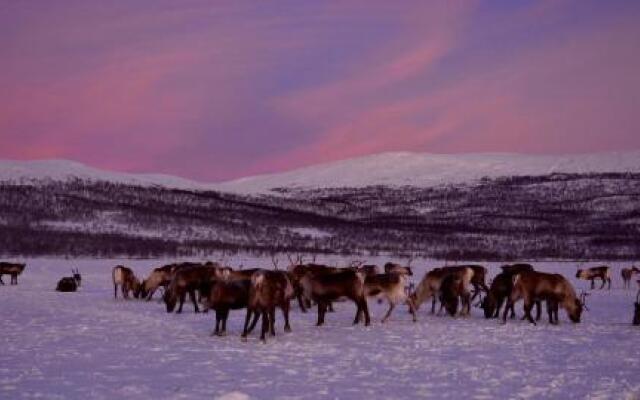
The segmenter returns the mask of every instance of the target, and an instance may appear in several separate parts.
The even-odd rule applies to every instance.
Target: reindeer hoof
[[[287,325],[284,329],[285,332],[291,332],[291,328],[288,326]]]

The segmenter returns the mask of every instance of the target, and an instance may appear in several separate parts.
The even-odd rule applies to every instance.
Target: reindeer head
[[[78,269],[76,267],[75,271],[73,268],[72,271],[72,276],[73,278],[76,282],[78,287],[81,286],[81,276]]]
[[[489,293],[484,298],[481,303],[481,308],[483,309],[485,318],[489,319],[493,317],[494,316],[497,304],[495,297]]]
[[[163,295],[163,300],[166,306],[166,309],[167,313],[171,313],[174,310],[177,303],[177,296],[175,296],[172,290],[165,290],[164,294]]]

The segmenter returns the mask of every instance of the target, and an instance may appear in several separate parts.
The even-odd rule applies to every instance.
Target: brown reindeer
[[[622,268],[621,271],[621,275],[623,282],[623,288],[627,289],[630,288],[630,284],[634,274],[636,273],[640,273],[640,269],[634,266],[630,267],[632,268]]]
[[[114,298],[117,299],[118,286],[120,286],[123,298],[128,299],[131,292],[135,298],[139,298],[141,294],[141,289],[142,285],[131,269],[122,265],[118,265],[112,269],[112,276],[114,287]]]
[[[527,320],[535,325],[535,322],[530,314],[535,301],[546,301],[549,318],[549,322],[553,324],[558,324],[557,312],[558,306],[562,306],[566,311],[571,321],[575,323],[579,323],[584,304],[577,296],[571,284],[561,274],[552,274],[535,271],[526,271],[517,275],[514,279],[513,289],[511,293],[506,307],[503,314],[503,322],[506,322],[507,313],[510,306],[522,298],[524,302],[524,310]]]
[[[18,263],[0,262],[0,284],[4,285],[4,282],[2,280],[2,275],[5,274],[10,275],[10,285],[18,285],[17,277],[22,273],[26,266],[26,264],[22,263]]]
[[[142,297],[149,301],[151,300],[156,290],[161,287],[166,289],[176,272],[181,269],[186,268],[202,266],[204,264],[189,262],[184,262],[182,263],[176,263],[170,264],[154,269],[147,279],[143,280],[141,292]],[[207,262],[204,266],[216,266],[219,264]]]
[[[579,268],[576,273],[576,278],[587,280],[591,280],[591,289],[594,289],[594,283],[595,279],[602,279],[602,284],[600,288],[602,290],[607,282],[608,284],[608,289],[611,289],[611,280],[610,267],[606,266],[601,266],[597,267],[593,267],[585,270]]]
[[[303,313],[306,313],[307,309],[311,307],[311,304],[309,299],[304,298],[303,294],[303,290],[300,282],[303,277],[308,274],[330,274],[344,271],[345,269],[318,264],[298,264],[296,265],[290,265],[288,268],[289,276],[293,285],[295,294],[300,308]],[[329,303],[329,311],[333,313],[333,308],[331,303]]]
[[[462,301],[462,309],[460,315],[470,315],[470,310],[471,296],[465,285],[465,273],[452,273],[447,275],[446,275],[442,281],[439,292],[439,298],[441,303],[444,308],[452,317],[457,314],[459,301]]]
[[[181,313],[187,293],[194,306],[194,312],[198,313],[199,309],[197,301],[196,292],[203,284],[216,278],[218,273],[216,267],[201,265],[196,265],[177,269],[166,290],[163,297],[167,312],[170,313],[174,311],[176,304],[179,304],[176,313]]]
[[[252,314],[262,317],[262,326],[260,339],[266,342],[266,332],[268,331],[275,337],[275,311],[276,307],[281,308],[285,321],[284,332],[291,332],[289,321],[289,307],[290,301],[294,296],[294,289],[287,272],[279,271],[259,270],[252,275],[247,310],[242,338],[246,338],[249,332],[249,321]]]
[[[351,300],[356,304],[357,308],[354,324],[359,323],[363,312],[365,317],[365,326],[370,325],[370,317],[366,299],[365,284],[365,274],[360,271],[347,270],[331,273],[307,273],[301,278],[300,283],[305,298],[317,302],[318,306],[318,315],[317,326],[324,324],[324,320],[328,305],[332,302],[342,297],[346,297]]]
[[[414,304],[405,290],[407,276],[399,273],[385,273],[383,274],[367,275],[365,278],[365,287],[366,295],[371,297],[374,296],[385,298],[389,304],[389,308],[381,322],[383,323],[387,321],[396,305],[402,303],[407,303],[415,323],[417,321]]]
[[[501,266],[503,271],[494,278],[487,294],[482,302],[482,307],[484,312],[485,318],[498,318],[503,304],[508,298],[513,288],[513,278],[519,273],[525,271],[533,271],[533,267],[528,264],[514,264]],[[539,320],[541,316],[541,305],[539,301],[536,304],[536,320]],[[516,317],[515,308],[512,303],[510,308],[511,314],[511,319]]]
[[[414,292],[411,294],[411,298],[416,309],[417,310],[423,302],[432,297],[432,308],[431,313],[434,314],[436,301],[440,298],[439,294],[442,283],[445,277],[450,274],[460,274],[462,275],[465,291],[469,291],[469,286],[472,282],[475,272],[472,267],[458,266],[450,266],[446,267],[435,268],[426,273]]]

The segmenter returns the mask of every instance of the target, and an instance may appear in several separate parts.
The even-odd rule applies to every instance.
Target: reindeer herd
[[[113,269],[114,294],[116,298],[120,286],[123,298],[134,297],[150,300],[159,289],[163,290],[162,299],[168,312],[181,313],[188,295],[195,312],[213,310],[215,314],[215,325],[212,335],[225,335],[227,321],[231,310],[247,309],[241,337],[245,340],[261,319],[260,339],[265,341],[268,334],[275,335],[276,310],[280,308],[284,321],[284,332],[290,331],[290,302],[296,301],[301,312],[307,312],[313,305],[317,306],[317,326],[323,325],[335,302],[345,300],[353,302],[356,310],[352,324],[370,325],[371,321],[367,299],[374,298],[387,302],[388,308],[381,322],[386,323],[397,305],[406,305],[413,321],[417,321],[417,311],[425,301],[431,300],[431,313],[436,314],[436,304],[440,304],[438,315],[444,311],[451,316],[469,316],[473,303],[482,308],[486,318],[499,318],[502,310],[502,321],[506,323],[508,316],[515,318],[515,304],[522,300],[525,318],[534,325],[541,317],[542,302],[546,305],[549,323],[559,324],[559,308],[563,308],[572,322],[579,323],[585,306],[586,292],[579,295],[563,275],[536,271],[532,265],[523,263],[503,265],[499,274],[486,286],[487,269],[480,265],[446,266],[429,270],[415,288],[409,282],[413,274],[410,264],[405,266],[389,262],[381,269],[377,266],[354,262],[345,267],[303,262],[302,256],[295,259],[289,257],[290,265],[284,270],[279,270],[277,259],[271,258],[275,269],[234,269],[216,262],[198,263],[175,263],[154,269],[146,280],[139,281],[128,267],[118,266]],[[576,272],[576,278],[590,280],[599,279],[610,284],[610,267],[596,267]],[[536,317],[531,316],[535,305]],[[633,267],[631,274],[639,272]],[[640,307],[636,302],[636,315]]]
[[[503,265],[499,274],[486,286],[487,269],[480,265],[460,265],[435,268],[427,272],[415,288],[410,281],[413,274],[410,264],[404,265],[388,262],[381,269],[377,266],[354,262],[345,267],[330,266],[313,262],[305,263],[302,256],[289,257],[290,265],[284,270],[278,269],[278,260],[272,257],[274,269],[234,269],[219,262],[196,263],[192,262],[173,263],[152,270],[147,279],[139,280],[130,268],[120,265],[113,268],[112,277],[115,298],[136,298],[150,300],[160,289],[167,312],[181,313],[188,295],[195,312],[213,310],[215,314],[215,325],[212,335],[225,335],[230,310],[246,310],[241,338],[246,339],[261,319],[260,339],[265,341],[268,334],[275,335],[276,309],[280,309],[284,320],[284,332],[290,332],[290,302],[296,301],[301,312],[306,313],[313,305],[317,306],[317,326],[323,325],[327,314],[333,311],[334,303],[345,299],[355,304],[354,324],[370,325],[371,321],[367,299],[374,298],[387,302],[388,308],[381,322],[386,323],[397,305],[406,305],[413,321],[417,321],[417,311],[425,301],[431,300],[431,313],[436,314],[436,304],[440,304],[438,315],[444,312],[451,316],[469,316],[473,303],[483,309],[485,318],[501,318],[505,324],[508,316],[515,319],[515,304],[522,300],[525,319],[534,324],[541,318],[542,303],[545,303],[549,324],[559,324],[558,310],[563,308],[572,322],[579,323],[585,307],[586,293],[579,295],[563,275],[536,271],[532,265],[523,263]],[[600,289],[611,288],[611,269],[605,266],[576,270],[576,278],[590,281],[593,290],[596,278],[601,281]],[[80,271],[75,269],[72,276],[61,278],[56,287],[56,291],[73,292],[79,288],[81,281]],[[0,262],[0,283],[3,274],[11,275],[11,284],[17,284],[17,277],[25,268],[25,264]],[[637,267],[621,270],[623,286],[628,289],[634,274],[640,273]],[[640,325],[640,290],[635,303],[634,325]],[[534,305],[536,309],[535,320],[532,314]]]

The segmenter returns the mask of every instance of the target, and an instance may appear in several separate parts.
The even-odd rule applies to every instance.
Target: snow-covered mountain
[[[384,153],[363,157],[317,165],[288,172],[244,178],[220,184],[219,189],[240,193],[249,193],[264,192],[277,187],[301,188],[338,187],[361,187],[375,185],[428,187],[442,184],[470,182],[485,177],[493,178],[503,176],[544,175],[555,173],[624,172],[640,172],[640,151],[631,152],[557,156],[538,156],[507,153],[487,154],[466,154],[446,155],[404,152]]]
[[[154,185],[176,188],[205,190],[205,189],[247,194],[265,193],[274,188],[362,187],[376,185],[429,187],[444,184],[471,182],[486,177],[493,178],[503,176],[544,175],[553,173],[628,172],[640,172],[640,151],[577,155],[543,156],[506,153],[441,155],[437,154],[398,152],[385,153],[316,165],[287,172],[249,177],[216,184],[207,184],[169,175],[119,173],[95,169],[76,162],[61,160],[23,161],[0,161],[0,181],[66,180],[74,177],[91,180],[102,180],[147,186]]]

